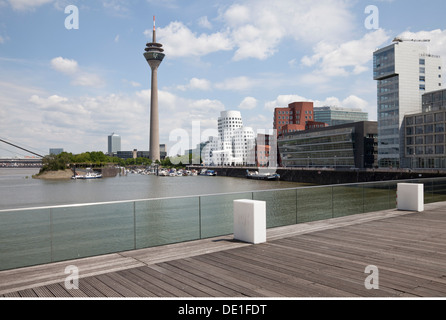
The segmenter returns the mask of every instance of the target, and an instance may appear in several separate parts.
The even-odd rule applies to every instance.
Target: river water
[[[260,181],[227,177],[189,176],[185,177],[161,177],[150,175],[129,174],[125,176],[117,176],[113,178],[106,178],[90,180],[47,180],[33,179],[32,175],[38,173],[38,169],[24,169],[0,168],[0,209],[24,208],[85,203],[92,203],[112,201],[147,199],[212,194],[287,188],[303,186],[298,183],[278,181]]]

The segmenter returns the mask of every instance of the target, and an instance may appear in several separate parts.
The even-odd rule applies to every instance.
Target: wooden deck
[[[424,213],[415,213],[392,210],[267,230],[268,243],[258,245],[251,245],[234,241],[229,236],[76,260],[5,271],[0,272],[0,297],[9,298],[29,297],[33,298],[42,297],[195,297],[233,298],[242,297],[288,297],[295,298],[306,297],[397,297],[446,297],[446,203],[428,204]],[[66,289],[64,283],[66,276],[65,267],[69,265],[75,265],[79,270],[79,289]],[[370,274],[364,272],[368,265],[376,266],[379,273],[373,273],[379,281],[379,289],[366,289],[365,283]]]

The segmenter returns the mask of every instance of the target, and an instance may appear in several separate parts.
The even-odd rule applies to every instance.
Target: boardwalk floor
[[[289,297],[293,298],[306,297],[396,297],[446,297],[446,203],[428,204],[424,213],[411,213],[392,210],[299,225],[268,230],[268,242],[260,245],[251,245],[234,241],[230,236],[109,255],[0,272],[0,297],[72,297],[233,297]],[[79,267],[79,289],[66,289],[64,281],[67,276],[64,271],[67,264]],[[367,266],[373,266],[372,270],[366,272]],[[374,289],[366,289],[368,284]]]

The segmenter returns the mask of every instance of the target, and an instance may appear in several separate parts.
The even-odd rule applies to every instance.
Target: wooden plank
[[[140,282],[136,281],[137,282],[131,281],[135,278],[131,276],[123,276],[120,272],[119,272],[112,273],[105,275],[103,275],[111,278],[122,286],[128,289],[131,293],[126,295],[126,297],[154,297],[155,295],[151,292],[140,285]],[[119,292],[122,294],[121,290]]]
[[[33,290],[37,295],[39,297],[51,298],[55,297],[53,293],[45,286],[43,286],[39,287],[33,288]]]
[[[242,297],[246,295],[238,291],[225,281],[221,281],[221,278],[216,276],[215,274],[209,274],[206,268],[198,268],[192,265],[185,262],[185,258],[180,260],[175,260],[167,263],[167,265],[177,268],[180,270],[187,270],[191,278],[198,282],[203,283],[220,293],[216,296],[229,297]]]
[[[94,288],[96,292],[103,296],[104,297],[122,297],[120,294],[99,280],[94,276],[93,277],[89,277],[85,278],[82,279],[82,284],[89,286],[90,289]],[[80,287],[81,289],[81,285],[80,283]]]
[[[236,277],[230,272],[225,272],[225,270],[208,263],[207,261],[201,261],[196,258],[191,258],[187,259],[181,259],[174,262],[180,263],[186,265],[190,269],[194,269],[202,275],[209,278],[214,282],[219,284],[222,286],[229,288],[237,293],[233,296],[240,296],[238,295],[249,297],[255,296],[260,297],[267,297],[269,292],[259,289],[259,287]]]
[[[182,290],[176,286],[164,281],[163,277],[158,277],[158,275],[153,273],[148,267],[141,267],[139,268],[135,268],[127,271],[132,273],[139,277],[147,283],[146,289],[149,290],[159,297],[182,297],[186,296],[191,297],[191,295]]]
[[[96,276],[95,278],[103,283],[108,287],[113,289],[113,291],[117,292],[120,296],[125,297],[136,297],[138,296],[135,292],[124,285],[115,278],[113,273],[109,274],[105,274]]]

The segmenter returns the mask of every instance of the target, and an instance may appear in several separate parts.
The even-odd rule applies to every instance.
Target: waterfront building
[[[278,146],[282,167],[333,168],[373,168],[377,166],[377,122],[369,121],[352,123],[285,134],[278,139]]]
[[[374,80],[377,80],[377,104],[378,126],[378,161],[380,167],[404,167],[403,159],[405,155],[403,121],[405,115],[421,112],[421,97],[424,93],[441,89],[442,85],[442,64],[441,57],[429,53],[426,47],[421,44],[422,40],[413,40],[395,39],[393,44],[378,50],[374,52],[373,61]]]
[[[158,68],[163,60],[165,56],[164,51],[162,48],[162,44],[156,42],[156,38],[155,17],[153,17],[153,29],[152,42],[146,44],[144,56],[149,65],[151,69],[151,83],[150,126],[150,158],[153,162],[161,160],[160,150],[159,145],[159,122],[158,99],[158,91],[157,74]]]
[[[249,127],[244,127],[240,111],[223,111],[218,119],[218,137],[210,137],[210,138],[202,153],[204,155],[203,160],[205,165],[246,165],[250,163],[254,163],[253,152],[255,145],[255,138],[253,129]]]
[[[277,147],[277,137],[273,134],[257,134],[256,142],[254,151],[255,165],[258,167],[277,167],[278,161],[277,163],[278,158]]]
[[[121,159],[127,159],[146,158],[150,159],[150,151],[139,151],[136,149],[132,150],[134,151],[118,151],[115,156]],[[165,159],[168,153],[164,151],[160,151],[161,160]],[[165,145],[161,144],[160,146],[160,150],[163,150],[163,145],[165,149]]]
[[[50,148],[49,150],[49,154],[52,155],[58,155],[62,153],[63,151],[64,153],[64,149],[62,148]]]
[[[108,136],[108,154],[111,156],[116,155],[118,151],[121,151],[121,137],[118,135],[114,133],[112,133],[112,134]]]
[[[405,132],[405,159],[406,167],[413,168],[446,168],[446,151],[445,147],[446,117],[446,89],[425,93],[422,97],[422,112],[416,114],[406,115],[404,122]]]
[[[291,132],[304,131],[306,128],[306,124],[310,121],[315,121],[314,116],[314,111],[313,102],[295,102],[290,104],[285,108],[276,108],[274,112],[274,120],[273,127],[277,132],[277,136],[287,133]]]
[[[326,106],[322,107],[314,107],[314,120],[317,122],[325,123],[329,126],[333,126],[342,124],[358,122],[364,121],[368,121],[368,113],[364,112],[360,109],[353,109],[345,108],[334,106]]]

